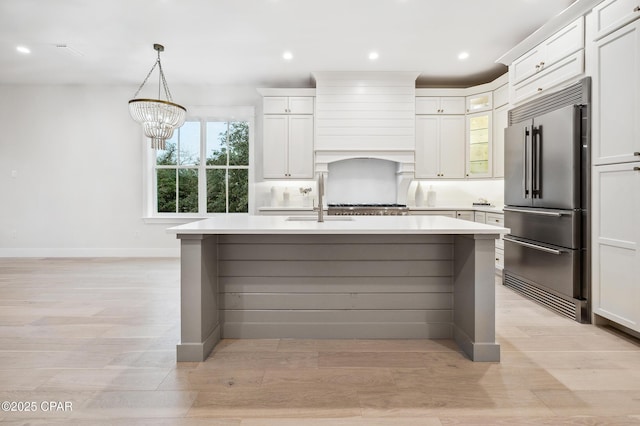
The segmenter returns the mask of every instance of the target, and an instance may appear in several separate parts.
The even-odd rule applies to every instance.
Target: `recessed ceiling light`
[[[379,58],[379,56],[378,52],[373,51],[369,53],[369,59],[371,60],[375,60]]]
[[[32,51],[28,48],[24,46],[17,46],[16,49],[19,53],[26,54],[30,54],[31,52]]]
[[[290,60],[294,57],[293,56],[292,52],[288,51],[285,51],[282,56],[285,60]]]
[[[467,52],[462,52],[458,54],[458,59],[460,60],[464,60],[468,58],[469,57],[469,53]]]

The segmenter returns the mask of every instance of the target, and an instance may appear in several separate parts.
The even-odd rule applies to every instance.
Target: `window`
[[[166,141],[166,148],[155,152],[154,170],[155,204],[154,213],[162,215],[171,214],[248,213],[249,183],[249,142],[250,126],[248,121],[218,121],[201,119],[188,121],[180,128],[175,131],[173,137]]]

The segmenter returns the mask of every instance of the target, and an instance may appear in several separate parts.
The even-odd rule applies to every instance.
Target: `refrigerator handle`
[[[503,239],[504,241],[508,241],[525,247],[537,250],[556,255],[561,255],[564,251],[549,248],[521,241],[511,238],[507,236],[504,236]]]
[[[541,198],[541,147],[542,125],[532,128],[532,155],[531,153],[532,161],[532,184],[531,182],[532,190],[532,198]]]
[[[503,207],[503,211],[515,212],[520,213],[530,214],[544,216],[557,217],[561,217],[565,214],[562,212],[550,212],[542,210],[531,210],[527,209],[517,208]]]
[[[528,159],[529,141],[530,131],[528,126],[524,126],[524,146],[522,151],[523,153],[523,164],[524,168],[522,178],[522,188],[524,192],[524,197],[525,199],[529,198],[529,179],[528,181],[530,171],[529,166]]]

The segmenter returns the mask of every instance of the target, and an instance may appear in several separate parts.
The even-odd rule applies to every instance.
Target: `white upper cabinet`
[[[457,178],[464,178],[465,162],[465,115],[416,115],[415,178],[442,178],[446,179]]]
[[[510,84],[514,85],[519,83],[534,75],[539,73],[550,67],[556,63],[579,50],[584,48],[584,19],[581,17],[558,32],[513,62],[509,68],[510,78]]]
[[[264,114],[314,114],[314,97],[298,96],[265,96],[263,99],[263,110]]]
[[[584,17],[580,17],[511,63],[509,67],[509,81],[510,93],[509,97],[512,104],[516,105],[526,100],[546,93],[584,74]]]
[[[640,21],[636,21],[596,41],[594,47],[594,58],[592,87],[593,107],[592,119],[593,163],[596,165],[640,161]]]
[[[517,85],[511,87],[511,98],[513,103],[517,104],[532,97],[548,93],[550,89],[555,89],[563,83],[569,81],[582,74],[584,70],[584,51],[580,50],[538,74]]]
[[[451,114],[449,115],[465,114],[465,104],[466,102],[465,97],[448,96],[442,97],[421,96],[416,97],[415,114]]]
[[[504,177],[504,143],[505,139],[504,135],[505,129],[508,125],[508,113],[509,105],[506,104],[493,110],[493,132],[492,139],[493,161],[493,177],[500,178]]]
[[[313,115],[265,115],[263,122],[263,178],[268,179],[300,179],[313,177]]]
[[[493,160],[492,155],[492,113],[490,112],[483,112],[467,115],[467,122],[466,169],[465,175],[470,178],[479,177],[492,177],[492,164]]]
[[[491,110],[493,107],[493,92],[485,92],[482,93],[466,97],[466,113],[472,113]]]
[[[493,107],[498,108],[509,103],[509,89],[508,84],[504,84],[493,91]]]
[[[606,0],[594,7],[592,12],[593,28],[593,38],[596,40],[605,36],[634,20],[640,18],[640,2],[637,0]]]

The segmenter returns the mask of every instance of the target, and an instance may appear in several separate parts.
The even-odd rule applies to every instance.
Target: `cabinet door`
[[[442,114],[465,114],[465,104],[466,102],[464,97],[441,97],[440,100],[440,109]]]
[[[640,161],[640,86],[639,82],[640,70],[640,21],[636,21],[600,40],[595,44],[596,60],[592,94],[593,98],[593,124],[592,128],[593,142],[593,164],[605,164]]]
[[[288,108],[288,112],[292,114],[314,114],[314,97],[289,97]]]
[[[287,164],[288,153],[287,149],[289,133],[288,128],[288,116],[284,115],[265,115],[263,122],[263,178],[286,178],[288,173]]]
[[[487,216],[485,212],[476,212],[478,211],[474,212],[474,221],[480,223],[486,223],[486,216]]]
[[[505,130],[508,125],[508,105],[505,105],[493,111],[493,129],[492,140],[493,162],[492,168],[494,177],[504,177],[504,150]]]
[[[470,221],[474,221],[474,212],[472,211],[457,211],[456,213],[456,217],[459,219]]]
[[[612,32],[628,23],[636,19],[640,18],[640,8],[637,0],[606,0],[593,8],[592,15],[594,26],[594,39],[598,39]]]
[[[424,115],[426,116],[416,116],[416,137],[415,160],[415,176],[418,178],[434,178],[439,177],[439,158],[440,154],[439,141],[439,135],[440,119],[443,117]]]
[[[493,92],[486,92],[466,97],[466,113],[472,113],[491,110],[493,106]]]
[[[543,55],[542,46],[538,46],[532,49],[522,56],[514,61],[509,68],[509,80],[511,85],[514,85],[525,80],[540,71],[540,63],[544,62]]]
[[[593,186],[594,197],[593,236],[592,274],[593,286],[593,311],[597,314],[640,332],[640,223],[638,219],[640,215],[640,162],[594,167]]]
[[[313,117],[308,115],[294,115],[289,116],[288,147],[288,177],[297,179],[302,178],[313,178]]]
[[[492,116],[491,112],[472,114],[467,117],[466,175],[471,178],[476,177],[490,177],[492,174],[492,152],[491,148],[492,136]]]
[[[415,114],[465,114],[465,98],[456,96],[446,97],[429,97],[422,96],[420,97],[416,97],[416,105]]]
[[[284,96],[271,96],[263,98],[263,114],[284,114],[288,112],[288,98]]]
[[[541,71],[579,50],[584,48],[584,17],[580,17],[556,33],[543,42],[544,54],[544,61],[541,65]]]
[[[465,116],[442,116],[440,119],[440,139],[439,150],[440,172],[440,177],[447,178],[464,178],[465,170]]]
[[[416,97],[415,114],[438,114],[440,111],[440,97]]]
[[[528,79],[527,81],[511,86],[510,98],[513,103],[517,104],[535,96],[539,96],[547,93],[551,90],[568,81],[580,75],[584,70],[584,50],[580,50],[557,63],[552,65],[544,71]]]
[[[509,103],[509,84],[505,84],[493,91],[493,104],[494,108],[500,107]]]

